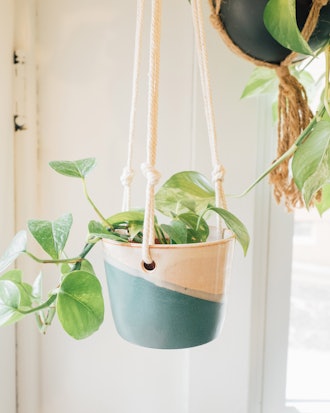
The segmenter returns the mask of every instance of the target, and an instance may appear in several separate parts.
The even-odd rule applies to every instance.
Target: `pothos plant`
[[[103,321],[104,313],[104,301],[100,282],[95,273],[92,264],[85,258],[97,242],[105,238],[120,242],[142,242],[143,232],[144,210],[123,211],[107,218],[98,209],[87,191],[86,177],[96,164],[94,157],[75,161],[54,161],[49,164],[54,170],[63,175],[80,179],[82,183],[85,196],[98,217],[98,221],[93,220],[88,223],[88,235],[79,254],[69,258],[65,253],[65,248],[72,225],[72,216],[69,212],[54,221],[30,220],[27,224],[30,233],[40,245],[48,258],[39,258],[27,248],[27,231],[23,230],[17,233],[10,245],[0,260],[0,272],[5,271],[16,259],[21,254],[25,254],[38,263],[47,265],[54,264],[58,270],[58,279],[56,285],[44,296],[42,292],[42,272],[38,275],[32,284],[25,282],[21,269],[10,269],[0,277],[0,326],[13,324],[30,314],[34,314],[40,331],[44,334],[56,314],[64,330],[75,339],[83,339],[98,330]],[[214,206],[215,193],[212,187],[204,176],[194,171],[176,173],[160,188],[156,195],[156,209],[171,220],[161,225],[155,217],[156,242],[168,244],[179,244],[205,242],[208,238],[210,230],[206,219],[213,213],[218,214],[235,235],[245,254],[249,244],[249,235],[243,223],[227,210]]]
[[[304,86],[311,100],[315,99],[315,95],[320,91],[320,102],[314,116],[309,124],[297,138],[293,145],[262,174],[243,194],[247,193],[253,188],[273,170],[284,161],[291,158],[291,172],[295,183],[302,196],[307,209],[313,204],[321,215],[330,208],[330,72],[330,47],[329,34],[327,41],[316,50],[312,50],[309,45],[304,39],[297,25],[295,13],[295,0],[269,0],[266,6],[264,14],[264,23],[271,35],[283,46],[308,58],[291,65],[290,71]],[[277,104],[278,77],[273,69],[258,66],[253,72],[243,92],[242,97],[251,97],[262,94],[268,94],[271,98],[273,109],[273,117],[276,118]],[[320,78],[315,81],[309,70],[311,63],[321,55],[324,55],[325,69]],[[322,195],[316,199],[316,194]]]

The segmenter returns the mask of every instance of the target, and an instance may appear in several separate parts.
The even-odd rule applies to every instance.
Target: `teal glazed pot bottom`
[[[117,330],[121,337],[130,342],[145,347],[163,349],[180,349],[198,346],[209,342],[217,337],[222,320],[223,303],[199,298],[158,286],[140,277],[133,276],[105,262],[105,266],[112,311],[113,316]]]

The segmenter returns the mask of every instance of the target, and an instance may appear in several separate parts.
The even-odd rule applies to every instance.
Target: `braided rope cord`
[[[129,126],[128,142],[127,163],[123,170],[121,177],[121,182],[124,188],[122,206],[123,211],[129,210],[131,206],[131,186],[134,176],[134,171],[132,168],[133,146],[135,133],[137,101],[139,88],[139,83],[141,60],[142,38],[143,24],[145,0],[138,0],[137,4],[136,23],[135,41],[133,70],[132,89],[132,95]]]
[[[155,169],[156,162],[158,130],[159,73],[160,69],[160,45],[161,23],[161,0],[152,0],[150,35],[149,65],[148,100],[147,140],[146,162],[140,166],[147,181],[145,203],[145,211],[143,232],[142,255],[143,262],[147,265],[153,264],[153,260],[150,253],[150,245],[154,244],[155,235],[154,233],[155,187],[159,180],[161,174]],[[215,126],[215,121],[208,68],[208,62],[201,4],[201,0],[192,0],[193,19],[201,81],[205,110],[213,168],[213,180],[215,184],[216,206],[226,207],[226,201],[223,188],[224,167],[220,164],[217,149],[217,140]],[[129,193],[132,176],[131,164],[132,160],[132,150],[135,122],[136,102],[137,96],[141,49],[141,38],[144,0],[140,0],[137,15],[137,20],[133,82],[133,91],[130,122],[129,144],[127,165],[121,178],[126,190],[124,197],[123,208],[127,208],[129,204]],[[221,233],[221,223],[219,219],[218,228]]]
[[[154,243],[154,205],[155,187],[160,177],[159,172],[155,169],[157,145],[158,121],[159,80],[160,58],[160,45],[161,23],[161,0],[152,0],[151,24],[150,33],[149,68],[148,101],[147,136],[147,160],[141,167],[147,181],[146,192],[144,225],[143,232],[142,257],[145,264],[152,264],[153,262],[150,252],[150,245]]]
[[[203,20],[203,12],[200,0],[191,0],[192,11],[196,45],[199,67],[201,82],[205,113],[208,131],[210,151],[213,168],[212,178],[215,186],[215,192],[216,206],[219,207],[227,208],[223,186],[224,168],[220,162],[217,145],[217,139],[213,104],[208,66],[208,59]],[[222,225],[220,216],[217,222],[218,233],[222,233]]]

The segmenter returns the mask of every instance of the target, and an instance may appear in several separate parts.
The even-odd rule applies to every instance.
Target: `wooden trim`
[[[15,136],[15,196],[16,214],[15,219],[16,231],[25,228],[27,220],[38,215],[39,202],[38,167],[38,141],[37,118],[37,91],[36,60],[37,0],[15,0],[15,23],[14,50],[23,53],[25,57],[25,67],[24,74],[25,78],[24,91],[17,94],[25,100],[23,104],[25,115],[25,129],[16,131]],[[40,403],[39,352],[39,335],[33,317],[22,321],[16,326],[17,336],[16,352],[17,374],[17,413],[39,412]],[[36,276],[39,270],[33,262],[22,261],[18,260],[18,266],[23,269],[23,277],[28,282],[32,282]],[[21,81],[17,87],[22,87]]]
[[[3,252],[14,235],[14,160],[13,133],[12,102],[12,92],[13,88],[12,75],[13,49],[14,11],[14,3],[10,0],[2,0],[0,8],[0,48],[1,52],[0,65],[0,128],[1,132],[0,171],[0,189],[1,193],[0,216],[0,226],[1,230],[0,245],[0,256]],[[16,413],[15,354],[15,327],[13,326],[0,329],[0,411],[8,413]]]

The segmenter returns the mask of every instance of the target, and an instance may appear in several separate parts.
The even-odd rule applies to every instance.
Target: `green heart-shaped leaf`
[[[299,146],[294,155],[292,162],[292,171],[294,180],[298,188],[303,194],[307,208],[316,191],[326,184],[330,176],[329,154],[330,136],[330,121],[323,120],[318,122],[306,140]]]
[[[253,97],[262,94],[266,94],[270,93],[274,96],[278,94],[278,78],[275,71],[273,69],[261,67],[256,67],[253,71],[243,91],[241,98]]]
[[[68,237],[72,224],[72,214],[65,214],[53,222],[44,220],[32,220],[28,221],[28,226],[31,233],[43,249],[48,254],[55,260],[59,259],[67,241]]]
[[[14,269],[9,271],[5,273],[0,277],[0,281],[5,280],[13,282],[17,287],[20,291],[20,303],[19,303],[21,307],[29,307],[31,304],[33,296],[33,290],[32,286],[22,281],[22,271],[18,269]]]
[[[85,259],[81,262],[81,266],[80,270],[87,272],[95,276],[96,275],[93,267],[90,261],[89,261]]]
[[[31,309],[31,301],[32,287],[24,283],[13,281],[14,280],[21,280],[21,274],[16,271],[12,271],[2,276],[0,280],[0,326],[12,324],[16,322],[25,316],[19,309]]]
[[[71,177],[81,178],[85,178],[88,173],[96,166],[96,162],[95,158],[87,158],[74,161],[66,161],[68,160],[60,161],[53,161],[49,163],[50,167],[60,174]]]
[[[187,243],[205,242],[209,235],[209,227],[207,223],[204,218],[196,214],[191,212],[181,214],[176,217],[186,225],[188,229],[187,234]]]
[[[20,300],[20,289],[16,286],[14,282],[7,280],[0,280],[0,326],[10,324],[15,321],[19,319],[19,314],[17,310],[19,306]]]
[[[99,280],[93,275],[84,271],[79,270],[70,273],[65,277],[58,292],[57,303],[57,309],[58,317],[64,329],[68,334],[76,339],[82,339],[87,337],[93,333],[99,328],[103,321],[104,315],[104,303],[102,293],[102,289]]]
[[[139,222],[143,223],[144,219],[144,210],[138,209],[140,210],[132,210],[120,212],[113,215],[107,219],[108,223],[116,228],[120,226],[121,224],[130,222],[134,221],[135,222]]]
[[[186,226],[183,222],[175,220],[173,220],[170,225],[166,224],[162,224],[161,227],[164,231],[169,237],[172,243],[178,244],[182,244],[187,243],[187,230]]]
[[[102,224],[96,221],[90,221],[88,227],[89,231],[89,235],[90,237],[109,239],[114,240],[120,242],[127,242],[128,238],[126,235],[122,235],[112,231],[107,230]]]
[[[107,222],[115,229],[123,229],[127,230],[127,234],[129,235],[129,239],[133,239],[143,230],[144,216],[144,210],[138,209],[140,210],[134,210],[124,211],[116,214],[107,219]],[[155,218],[155,222],[157,222],[156,217]]]
[[[12,264],[21,253],[26,250],[27,236],[26,231],[19,231],[15,236],[7,249],[4,254],[0,259],[0,273],[6,269],[6,268]]]
[[[41,271],[38,276],[36,278],[32,286],[32,296],[39,302],[41,301],[42,297],[42,285],[43,277]]]
[[[156,193],[155,202],[156,209],[165,215],[172,217],[173,213],[178,214],[184,213],[189,211],[199,213],[205,209],[208,204],[214,204],[215,194],[214,189],[206,178],[200,173],[193,171],[184,171],[176,174],[169,178]]]
[[[8,271],[0,277],[0,280],[8,280],[18,284],[22,283],[22,271],[17,269],[12,270]]]
[[[330,209],[330,183],[326,183],[328,184],[323,185],[322,190],[322,197],[320,201],[315,203],[315,205],[320,215],[322,216],[323,213],[329,209]]]
[[[307,208],[308,208],[314,197],[317,191],[319,191],[329,179],[330,175],[329,160],[330,162],[329,155],[329,151],[322,161],[313,175],[312,175],[305,181],[302,192],[305,204]]]
[[[249,247],[250,239],[249,234],[244,224],[234,215],[225,209],[213,207],[209,207],[208,210],[216,212],[224,221],[227,226],[235,235],[242,248],[245,256]]]
[[[264,23],[267,29],[275,40],[288,49],[306,55],[313,55],[313,51],[301,34],[296,21],[296,0],[269,0],[264,11]]]

